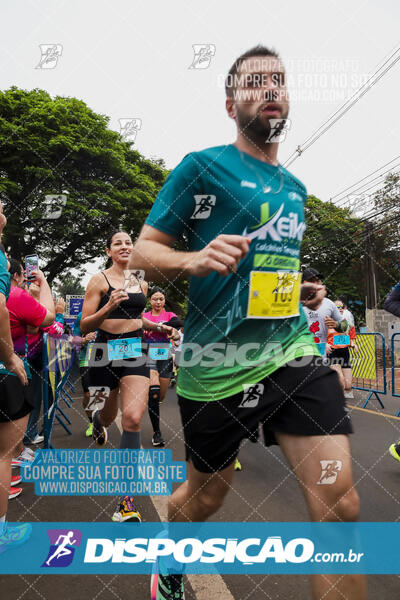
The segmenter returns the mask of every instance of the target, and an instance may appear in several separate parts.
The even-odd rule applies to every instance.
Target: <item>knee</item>
[[[360,503],[358,494],[353,487],[339,495],[335,494],[325,499],[320,499],[317,503],[313,502],[312,504],[314,505],[311,509],[311,516],[314,521],[333,522],[352,522],[358,520],[360,509]]]
[[[349,522],[355,521],[359,518],[360,510],[360,503],[359,496],[355,489],[353,488],[344,495],[337,501],[336,511],[338,515],[338,520]]]
[[[219,491],[204,490],[197,492],[195,500],[198,508],[199,513],[202,519],[205,519],[209,517],[219,510],[223,504],[228,489],[217,490]]]
[[[132,432],[141,430],[140,429],[141,423],[141,415],[139,415],[135,413],[123,413],[122,416],[121,422],[123,430],[128,431],[132,431]]]

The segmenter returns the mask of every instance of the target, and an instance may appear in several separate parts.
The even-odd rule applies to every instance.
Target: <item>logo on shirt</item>
[[[242,186],[240,187],[245,187],[253,189],[256,189],[257,185],[255,182],[251,182],[246,180],[242,180],[240,185]]]
[[[282,242],[283,238],[294,239],[301,241],[306,227],[303,222],[299,222],[298,213],[290,212],[288,217],[283,217],[284,203],[270,216],[270,211],[269,202],[265,202],[260,207],[261,214],[259,223],[255,227],[250,227],[249,232],[246,227],[242,235],[248,238],[253,239],[266,240],[268,235],[273,240],[277,242]]]
[[[243,397],[241,403],[239,404],[239,408],[255,408],[259,403],[261,397],[264,391],[264,384],[258,383],[243,388]]]
[[[195,195],[194,198],[196,205],[193,213],[190,219],[206,219],[210,216],[212,208],[216,203],[216,195]]]

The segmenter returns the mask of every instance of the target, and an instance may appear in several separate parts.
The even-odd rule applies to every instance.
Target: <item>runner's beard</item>
[[[267,142],[271,130],[270,121],[267,117],[263,116],[259,113],[255,116],[251,116],[237,107],[236,113],[238,126],[240,131],[245,138],[248,138],[254,142],[260,149],[271,142]],[[289,111],[287,108],[281,115],[280,119],[286,119]]]

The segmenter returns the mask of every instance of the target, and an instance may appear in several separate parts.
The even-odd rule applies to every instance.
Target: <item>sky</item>
[[[110,128],[120,132],[120,119],[138,119],[135,146],[146,157],[163,158],[168,168],[174,168],[189,151],[232,142],[235,137],[235,125],[226,115],[223,81],[236,56],[260,42],[278,51],[286,65],[291,100],[290,125],[280,147],[279,158],[282,163],[350,96],[399,44],[400,3],[393,0],[343,2],[334,0],[272,3],[261,0],[201,0],[170,1],[102,0],[26,0],[22,3],[3,0],[0,43],[2,59],[0,66],[1,90],[14,85],[27,89],[42,88],[52,95],[73,96],[83,100],[95,111],[110,116]],[[326,201],[334,195],[397,156],[400,129],[398,105],[400,61],[338,122],[294,162],[290,170],[304,182],[309,192]],[[192,68],[195,44],[210,44],[213,55],[207,68]],[[59,55],[52,69],[38,68],[42,57],[40,45],[55,44]],[[84,283],[98,267],[91,265]]]

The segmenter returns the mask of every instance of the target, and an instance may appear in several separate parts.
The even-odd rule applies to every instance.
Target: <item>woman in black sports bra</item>
[[[157,324],[143,318],[142,314],[145,308],[148,285],[141,276],[142,272],[129,270],[129,261],[133,246],[131,238],[126,232],[117,231],[109,237],[106,244],[106,253],[112,261],[111,267],[93,276],[89,281],[82,310],[81,330],[84,335],[93,330],[97,333],[89,364],[90,402],[93,413],[93,437],[98,445],[103,446],[107,441],[107,427],[114,421],[118,411],[118,393],[120,391],[122,419],[122,432],[120,448],[140,449],[140,430],[142,416],[147,406],[149,386],[149,368],[146,364],[147,360],[147,353],[143,343],[143,325],[148,329],[157,329]],[[119,506],[112,519],[119,522],[141,520],[140,514],[137,510],[131,497],[121,498]],[[176,333],[171,327],[162,325],[160,329],[170,335]]]

